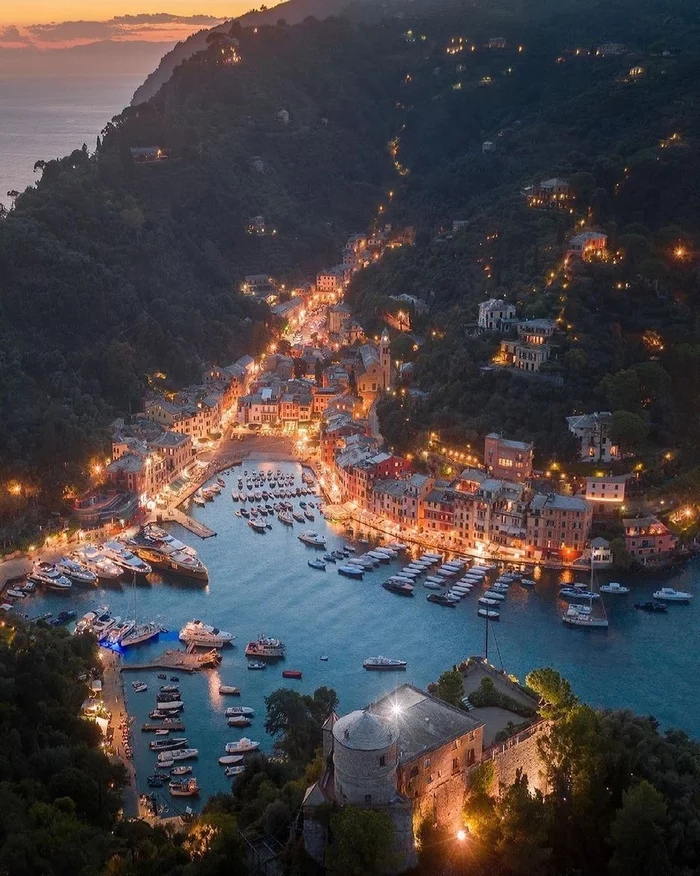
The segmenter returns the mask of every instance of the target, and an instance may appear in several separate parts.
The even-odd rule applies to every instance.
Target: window
[[[372,798],[371,794],[366,794],[364,798],[365,802],[365,804],[370,805],[372,800]]]
[[[431,764],[431,759],[428,757],[426,757],[424,763],[424,767],[425,769],[429,769]]]
[[[386,763],[386,759],[384,755],[381,755],[379,759],[379,763],[380,767],[384,767]]]
[[[453,775],[459,772],[460,770],[459,763],[459,759],[457,758],[453,758],[452,765],[452,773]]]
[[[455,750],[458,748],[458,741],[456,738],[452,743],[452,749]]]
[[[475,751],[473,748],[468,750],[467,757],[467,765],[470,766],[474,764],[475,762]]]

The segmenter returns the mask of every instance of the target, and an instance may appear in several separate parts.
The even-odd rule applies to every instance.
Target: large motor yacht
[[[60,573],[75,583],[90,586],[96,586],[98,576],[85,565],[70,557],[65,556],[57,562],[56,567]]]
[[[136,554],[154,568],[175,573],[187,577],[204,581],[208,581],[208,569],[195,554],[178,549],[165,542],[145,545],[133,544],[133,549]]]
[[[121,578],[124,572],[123,568],[107,557],[93,545],[89,544],[79,548],[72,553],[72,558],[84,565],[97,576],[100,580],[109,581],[115,581]]]
[[[149,565],[129,550],[120,542],[116,540],[105,542],[102,548],[106,556],[111,559],[125,571],[133,574],[142,575],[147,575],[152,571]]]
[[[201,647],[221,647],[228,644],[232,644],[232,640],[236,637],[231,633],[223,631],[215,627],[204,624],[201,620],[194,620],[189,622],[180,630],[179,639],[189,645],[193,645]]]
[[[55,565],[48,563],[40,562],[35,564],[31,572],[28,576],[28,580],[41,585],[51,590],[59,592],[68,592],[71,588],[71,581],[58,570]]]

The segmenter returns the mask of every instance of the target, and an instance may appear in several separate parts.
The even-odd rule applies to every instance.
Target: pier
[[[166,651],[149,663],[139,664],[126,664],[121,667],[120,672],[130,672],[159,670],[178,671],[192,673],[217,666],[221,661],[221,657],[217,650],[211,650],[204,653],[198,653],[171,649]]]
[[[158,515],[158,518],[163,521],[178,523],[189,531],[201,538],[204,539],[216,536],[216,532],[200,522],[193,519],[177,508],[170,508],[162,515]]]

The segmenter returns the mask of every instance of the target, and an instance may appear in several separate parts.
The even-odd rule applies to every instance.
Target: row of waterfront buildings
[[[512,560],[572,563],[590,551],[589,535],[594,514],[608,514],[623,511],[627,476],[592,476],[585,479],[585,492],[579,495],[565,495],[543,488],[533,474],[533,444],[509,440],[493,432],[484,439],[484,468],[468,468],[449,481],[413,471],[412,463],[404,457],[381,451],[369,433],[367,423],[353,419],[351,414],[335,411],[326,418],[321,435],[321,461],[339,501],[409,532],[432,534],[448,541],[455,549]],[[668,554],[675,545],[675,537],[656,517],[624,519],[626,547],[634,558],[644,560]],[[610,562],[609,550],[597,558],[601,565]]]

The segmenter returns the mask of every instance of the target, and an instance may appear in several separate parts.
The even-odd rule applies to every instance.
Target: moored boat
[[[125,571],[132,574],[146,576],[152,571],[150,565],[141,559],[128,549],[120,542],[116,540],[111,540],[104,543],[101,548],[105,555]]]
[[[193,778],[178,780],[171,780],[168,785],[169,791],[172,796],[180,796],[184,797],[197,796],[199,793],[199,787],[196,778],[192,777]]]
[[[240,688],[234,686],[226,685],[220,685],[218,691],[220,695],[240,695]]]
[[[499,611],[487,608],[480,608],[477,612],[478,616],[492,621],[496,621],[500,620],[500,613]]]
[[[56,567],[59,572],[70,580],[71,582],[87,586],[96,586],[98,577],[96,573],[90,570],[86,565],[71,557],[64,556],[56,563]]]
[[[246,656],[258,659],[283,659],[285,656],[285,645],[281,640],[261,635],[257,640],[252,641],[247,644],[245,651]]]
[[[382,583],[382,587],[387,590],[398,595],[405,596],[413,596],[414,590],[414,585],[407,582],[388,580]]]
[[[66,593],[70,591],[72,586],[71,581],[57,569],[55,565],[43,562],[35,563],[31,573],[27,576],[29,581],[38,584],[52,591]]]
[[[257,750],[261,744],[246,737],[242,737],[239,741],[232,743],[227,743],[225,747],[227,754],[238,754],[250,752]]]
[[[385,656],[369,657],[363,661],[363,666],[366,670],[373,671],[384,671],[405,670],[407,665],[407,661],[384,657]]]
[[[663,587],[653,593],[653,598],[660,601],[669,602],[688,603],[693,599],[693,595],[689,592],[679,591],[669,587]]]
[[[320,548],[325,548],[326,544],[326,539],[321,535],[313,531],[307,530],[309,531],[302,532],[298,537],[299,540],[310,546]]]
[[[362,579],[365,571],[361,566],[347,564],[338,567],[338,573],[346,577]]]
[[[218,648],[232,643],[235,637],[233,634],[205,624],[200,620],[194,620],[189,622],[180,630],[179,639],[186,644],[201,647]]]
[[[624,595],[630,593],[630,588],[617,582],[610,582],[607,584],[599,586],[600,592],[611,594],[615,594]]]
[[[302,679],[302,671],[293,669],[282,670],[282,677],[289,679]]]

